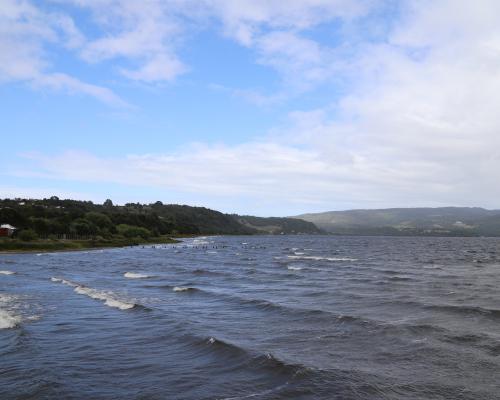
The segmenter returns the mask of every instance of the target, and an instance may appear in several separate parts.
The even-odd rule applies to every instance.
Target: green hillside
[[[169,235],[224,234],[236,235],[241,234],[271,234],[320,233],[314,224],[290,218],[265,218],[246,216],[230,215],[202,207],[195,207],[183,205],[164,204],[160,202],[149,204],[130,203],[123,205],[114,205],[109,199],[103,204],[96,204],[90,201],[62,200],[56,197],[45,199],[8,199],[0,200],[0,224],[11,224],[17,228],[17,236],[27,231],[39,238],[83,237],[126,238],[140,237],[144,239]]]

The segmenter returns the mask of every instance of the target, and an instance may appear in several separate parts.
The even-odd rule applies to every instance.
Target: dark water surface
[[[0,255],[0,399],[475,399],[500,399],[500,239],[480,238],[390,238],[376,237],[268,236],[264,237],[211,237],[186,240],[182,245],[49,254]]]

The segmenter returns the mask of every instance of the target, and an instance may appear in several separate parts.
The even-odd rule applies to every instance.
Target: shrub
[[[24,230],[23,230],[19,233],[18,238],[22,241],[32,241],[38,239],[38,234],[37,236],[36,232],[31,229],[26,229]]]
[[[152,235],[150,231],[148,229],[141,227],[124,224],[121,224],[116,227],[119,234],[125,236],[123,237],[131,238],[140,237],[144,239],[148,239]]]

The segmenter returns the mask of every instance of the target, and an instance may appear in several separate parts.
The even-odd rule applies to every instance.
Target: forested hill
[[[313,234],[320,234],[324,232],[318,228],[312,223],[307,221],[291,218],[270,217],[266,218],[251,216],[242,216],[234,215],[235,219],[243,225],[249,228],[264,232],[271,234],[298,234],[302,233]]]
[[[149,204],[130,203],[123,205],[114,205],[110,199],[103,204],[96,204],[90,201],[62,200],[54,196],[48,199],[37,200],[33,199],[8,199],[0,200],[0,224],[10,224],[18,228],[18,232],[30,229],[41,237],[64,234],[87,235],[98,235],[106,238],[118,234],[125,236],[151,236],[185,234],[273,234],[320,233],[314,224],[287,218],[274,218],[268,223],[268,218],[246,217],[253,218],[260,223],[249,224],[241,220],[239,216],[226,214],[206,208],[181,205],[167,205],[160,202]]]
[[[449,236],[500,236],[500,210],[491,210],[475,207],[443,207],[439,208],[398,208],[384,209],[335,211],[311,214],[306,214],[295,217],[310,222],[329,233],[355,235],[398,235]]]

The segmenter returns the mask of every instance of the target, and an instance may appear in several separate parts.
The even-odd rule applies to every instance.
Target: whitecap
[[[175,286],[173,289],[174,292],[184,292],[194,290],[194,288],[188,287],[179,286]]]
[[[53,277],[51,279],[52,282],[62,283],[69,286],[74,287],[78,287],[79,285],[70,281],[64,279]]]
[[[288,269],[289,270],[297,271],[302,270],[302,267],[290,266],[287,267]]]
[[[288,255],[290,256],[286,256],[291,259],[304,260],[328,261],[333,261],[331,262],[340,261],[357,261],[357,259],[356,258],[342,257],[329,257],[309,256],[301,256],[293,255],[295,256]]]
[[[0,329],[8,329],[16,327],[21,321],[20,317],[14,315],[4,310],[0,309]]]
[[[12,308],[10,303],[19,298],[12,295],[0,294],[0,306],[3,308],[0,308],[0,329],[8,329],[16,327],[21,321],[21,317],[16,315],[10,310],[6,310],[4,306],[7,308]]]
[[[140,279],[149,278],[152,276],[148,275],[139,273],[127,272],[124,275],[124,277],[131,279]]]
[[[0,270],[0,275],[14,275],[15,273],[16,272],[5,270]]]
[[[105,305],[123,310],[134,308],[137,304],[120,300],[121,299],[116,298],[115,294],[111,292],[107,292],[98,290],[74,283],[70,281],[63,279],[54,277],[50,279],[54,282],[58,282],[73,287],[75,292],[79,294],[85,295],[91,298],[98,300],[103,301]]]

